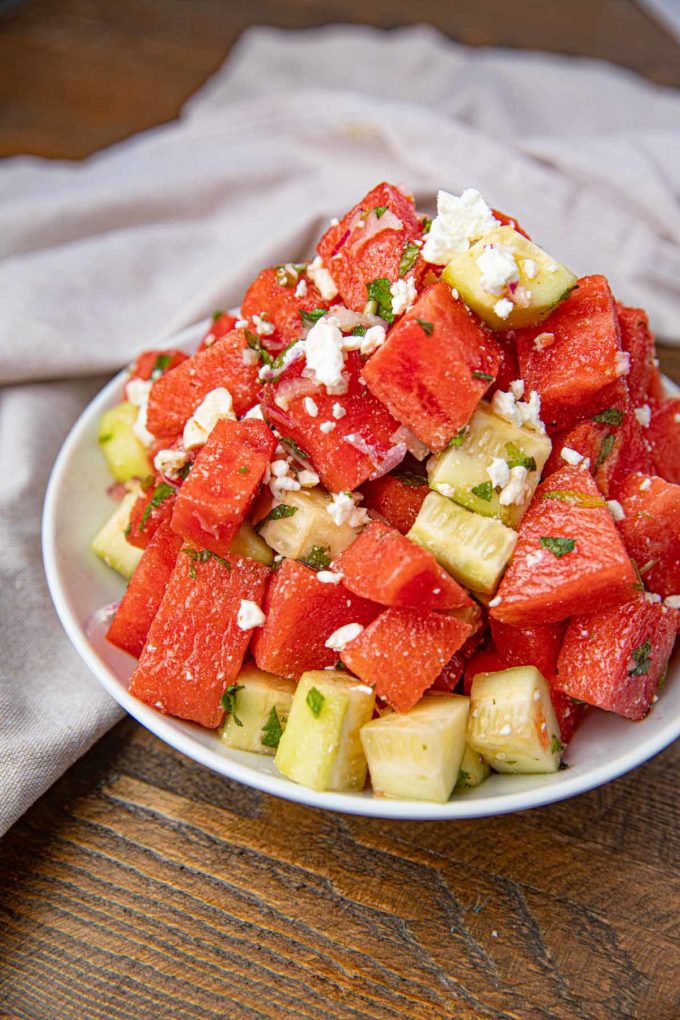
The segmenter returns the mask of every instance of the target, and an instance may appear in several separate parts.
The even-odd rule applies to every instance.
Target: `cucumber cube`
[[[269,546],[287,558],[307,560],[317,549],[331,561],[356,539],[358,532],[346,523],[337,526],[326,510],[332,501],[331,496],[321,487],[311,489],[286,493],[284,503],[295,510],[293,514],[268,521],[261,527],[260,533]]]
[[[111,473],[116,481],[125,482],[133,478],[146,478],[153,473],[153,468],[145,448],[133,432],[139,409],[129,402],[123,402],[104,412],[101,418],[98,433],[98,442]]]
[[[144,551],[131,545],[127,540],[126,535],[132,511],[140,491],[139,486],[126,494],[93,540],[91,548],[105,563],[129,580],[136,568]]]
[[[269,566],[273,562],[274,554],[272,550],[256,531],[253,527],[247,524],[242,524],[230,546],[230,551],[236,555],[252,559]]]
[[[490,773],[490,767],[478,752],[475,751],[466,744],[455,789],[458,790],[473,788],[479,785],[487,778]]]
[[[221,739],[228,747],[263,754],[274,755],[286,724],[295,691],[295,682],[263,671],[252,665],[243,668],[235,683],[240,689],[235,694],[233,711],[227,716],[220,730]]]

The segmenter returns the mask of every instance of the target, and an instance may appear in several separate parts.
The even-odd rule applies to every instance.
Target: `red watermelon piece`
[[[496,220],[503,226],[510,226],[515,230],[526,238],[531,240],[531,237],[515,218],[508,215],[498,210],[492,208],[491,211]],[[517,376],[512,378],[517,378]]]
[[[509,666],[533,665],[547,678],[554,676],[559,653],[566,629],[566,622],[530,625],[523,627],[513,626],[492,618],[490,622],[493,641],[496,648]]]
[[[181,550],[130,684],[129,693],[166,714],[196,722],[208,728],[218,727],[225,716],[220,700],[226,688],[236,682],[253,632],[241,630],[236,622],[242,599],[262,605],[269,569],[256,561],[233,556],[226,561],[194,546],[185,546]]]
[[[171,530],[167,522],[161,522],[150,539],[142,557],[130,581],[106,635],[110,642],[135,657],[139,657],[147,637],[149,630],[159,608],[170,577],[177,561],[182,539]]]
[[[387,340],[366,363],[363,374],[372,393],[387,406],[394,416],[407,426],[433,451],[442,450],[460,427],[467,423],[479,401],[495,378],[499,367],[498,343],[488,329],[459,301],[453,298],[450,287],[441,281],[427,290],[390,331]]]
[[[651,422],[645,434],[650,446],[655,473],[669,482],[680,485],[680,397],[670,397],[659,400],[650,400]]]
[[[499,368],[494,382],[490,384],[489,396],[498,391],[508,392],[510,383],[520,378],[520,373],[514,341],[509,337],[503,334],[497,334],[499,359]]]
[[[417,476],[396,473],[384,475],[380,478],[363,483],[361,490],[364,496],[363,507],[368,510],[372,510],[379,514],[402,534],[406,534],[414,524],[423,502],[429,491],[426,478],[419,482]]]
[[[654,336],[650,330],[647,314],[642,309],[629,307],[617,303],[616,308],[620,327],[622,348],[630,356],[630,370],[627,381],[633,406],[639,406],[646,401],[655,363],[655,347]]]
[[[278,381],[265,386],[262,406],[266,419],[287,439],[291,439],[305,453],[327,489],[333,492],[353,490],[372,475],[381,472],[394,456],[396,443],[392,438],[400,424],[368,389],[361,378],[364,363],[359,353],[354,351],[347,354],[344,363],[349,387],[344,395],[329,395],[323,387],[303,378],[304,360],[298,360],[288,367]],[[309,416],[307,397],[313,400],[317,414]],[[328,423],[335,425],[330,432],[323,429]],[[334,411],[339,407],[343,414],[339,418]]]
[[[628,475],[616,491],[616,496],[626,516],[618,523],[619,530],[628,553],[637,564],[648,590],[666,597],[680,594],[680,485],[670,483],[660,478],[637,473]]]
[[[241,416],[256,403],[261,384],[258,376],[260,361],[253,362],[245,329],[234,330],[205,349],[198,352],[155,382],[150,393],[147,418],[148,429],[156,436],[178,436],[182,431],[185,424],[210,391],[220,387],[226,388],[232,396],[235,413]]]
[[[519,626],[557,622],[579,612],[586,612],[627,601],[636,579],[633,566],[619,536],[611,516],[590,474],[582,467],[565,467],[547,479],[538,487],[535,498],[521,522],[518,542],[509,566],[490,608],[491,617],[502,622]]]
[[[147,548],[151,538],[162,523],[169,523],[173,511],[176,493],[176,488],[165,481],[159,474],[150,485],[146,485],[143,492],[139,496],[133,508],[130,518],[127,540],[130,544],[143,549]]]
[[[197,350],[200,351],[212,346],[216,340],[221,339],[226,336],[234,330],[238,321],[236,317],[226,312],[217,312],[212,316],[212,321],[208,329],[202,338]]]
[[[460,608],[471,603],[468,595],[437,562],[431,553],[419,546],[388,525],[374,519],[359,536],[335,561],[332,569],[343,574],[343,584],[356,594],[387,606],[411,606],[423,609],[444,610]]]
[[[255,315],[262,317],[275,326],[275,333],[265,339],[276,347],[288,345],[301,337],[303,325],[300,312],[327,307],[328,303],[324,301],[315,285],[302,273],[297,280],[293,274],[287,276],[284,267],[278,267],[284,272],[278,272],[276,267],[263,270],[247,290],[241,304],[241,311],[243,318],[252,320]],[[297,296],[296,291],[299,280],[305,280],[305,294]]]
[[[249,419],[242,421],[221,420],[216,424],[176,497],[171,523],[172,528],[186,539],[222,556],[226,555],[233,539],[244,520],[261,484],[274,452],[276,441],[270,429],[260,420]]]
[[[614,298],[604,276],[588,276],[579,280],[578,287],[539,325],[515,331],[520,372],[528,392],[534,390],[541,396],[542,418],[549,432],[560,430],[615,404],[626,395],[619,379],[626,374],[627,357],[622,353],[620,328]],[[534,342],[538,334],[553,333],[554,342],[544,349],[536,350]]]
[[[184,351],[172,349],[155,349],[142,352],[138,357],[132,367],[130,374],[130,379],[139,379],[145,381],[162,376],[187,360],[189,356]]]
[[[624,604],[589,616],[578,615],[571,620],[558,661],[557,688],[571,697],[608,711],[636,720],[643,718],[648,712],[660,680],[666,669],[675,639],[678,621],[678,612],[659,603],[652,603],[643,595],[638,595]]]
[[[342,584],[323,583],[312,569],[296,561],[285,559],[273,576],[267,594],[264,608],[267,618],[265,625],[257,631],[253,643],[253,655],[259,668],[288,678],[297,678],[305,671],[331,667],[338,661],[338,653],[325,646],[326,640],[339,628],[351,623],[368,624],[380,611],[381,607],[354,594]]]
[[[501,671],[509,667],[509,662],[502,656],[491,642],[476,651],[467,662],[464,667],[463,690],[469,697],[474,676],[480,673]]]
[[[401,275],[405,278],[415,275],[419,281],[427,268],[419,255],[411,270],[400,275],[400,265],[405,248],[422,234],[422,227],[417,215],[413,198],[392,185],[383,183],[372,190],[337,223],[328,229],[317,246],[317,250],[335,282],[341,297],[348,308],[362,311],[368,299],[367,284],[377,279],[386,279],[394,283]]]

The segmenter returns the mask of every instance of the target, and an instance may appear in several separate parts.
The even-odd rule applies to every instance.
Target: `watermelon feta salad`
[[[436,219],[421,214],[405,189],[382,182],[326,230],[311,261],[266,267],[251,284],[236,314],[217,312],[196,351],[146,350],[130,369],[122,401],[102,416],[98,441],[122,499],[93,541],[94,552],[130,581],[108,628],[108,640],[137,660],[129,692],[160,711],[217,731],[227,747],[271,756],[283,776],[317,790],[358,791],[369,782],[376,796],[442,801],[496,773],[555,773],[582,717],[594,708],[639,721],[657,700],[676,637],[680,604],[680,399],[664,396],[647,315],[617,302],[604,275],[578,277],[535,243],[515,220],[488,206],[478,191],[439,192]]]

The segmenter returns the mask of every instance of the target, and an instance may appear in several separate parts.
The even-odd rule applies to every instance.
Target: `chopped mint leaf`
[[[364,337],[367,331],[367,327],[363,326],[355,326],[351,331],[351,336]]]
[[[613,434],[609,433],[603,440],[599,453],[594,466],[596,471],[604,462],[610,454],[614,445],[615,439]]]
[[[484,372],[478,370],[472,371],[472,378],[490,382],[494,381],[494,376]]]
[[[338,659],[334,665],[334,669],[337,670],[347,671],[347,667],[341,659]]]
[[[181,549],[181,552],[187,556],[191,562],[190,565],[190,575],[193,579],[197,577],[195,566],[196,563],[207,563],[211,558],[220,563],[229,570],[232,569],[229,561],[213,552],[205,549],[199,550],[186,546]]]
[[[247,465],[243,465],[238,469],[239,473],[243,474],[247,474],[249,471],[249,469]]]
[[[413,472],[401,472],[395,473],[395,477],[399,479],[402,483],[408,487],[419,487],[427,485],[427,479],[423,476],[417,474]]]
[[[632,651],[632,658],[634,665],[628,671],[629,677],[635,677],[645,675],[649,672],[651,665],[650,653],[651,649],[651,640],[647,640]]]
[[[551,746],[550,744],[551,753],[560,753],[564,750],[565,744],[564,746],[556,734],[551,735]]]
[[[469,429],[469,425],[464,425],[459,428],[455,436],[450,439],[445,449],[461,446]]]
[[[281,437],[280,442],[289,448],[292,454],[299,459],[305,461],[309,461],[309,455],[291,438],[285,437]]]
[[[212,319],[213,323],[214,323],[222,316],[226,314],[225,310],[220,309],[215,311],[212,314]]]
[[[471,785],[471,777],[470,773],[462,769],[459,772],[458,778],[456,784],[457,787],[463,787]]]
[[[617,427],[623,423],[625,417],[624,412],[617,408],[610,407],[593,416],[591,420],[595,422],[607,424]]]
[[[261,742],[263,746],[274,748],[278,748],[283,729],[275,706],[272,706],[269,716],[261,732]]]
[[[316,571],[325,569],[331,564],[331,558],[329,554],[331,548],[314,545],[309,552],[306,557],[302,558],[301,562],[305,565]]]
[[[430,233],[432,225],[432,219],[428,217],[424,217],[422,223],[422,232],[424,236]]]
[[[541,498],[557,500],[585,508],[596,508],[606,506],[606,502],[602,499],[578,492],[569,490],[554,490],[542,494]]]
[[[325,697],[313,686],[308,692],[306,698],[306,702],[315,718],[318,718],[322,709],[323,705],[325,701]]]
[[[300,309],[299,313],[302,321],[305,322],[314,324],[327,314],[327,309],[320,308],[316,308],[311,310]]]
[[[511,469],[520,466],[525,468],[529,471],[535,471],[537,467],[535,459],[526,455],[523,451],[516,446],[511,441],[504,445],[508,455],[507,465]]]
[[[491,501],[493,493],[492,481],[486,481],[472,488],[471,492],[484,501],[489,502]]]
[[[234,684],[227,687],[221,699],[221,704],[225,711],[230,714],[234,722],[238,726],[242,728],[243,724],[236,714],[236,703],[238,692],[243,689],[243,685]]]
[[[420,326],[422,328],[426,335],[431,336],[434,328],[433,323],[416,317],[415,320]]]
[[[288,505],[284,503],[280,503],[272,508],[265,518],[258,523],[258,531],[266,521],[277,520],[284,518],[291,517],[297,512],[297,507]]]
[[[151,497],[144,510],[139,526],[139,530],[142,531],[151,514],[153,509],[158,507],[164,500],[176,491],[173,487],[165,483],[161,483],[155,488]]]
[[[299,342],[296,340],[289,344],[282,350],[279,352],[273,360],[271,367],[275,369],[279,369],[284,365],[285,357],[289,350]]]
[[[391,282],[385,278],[377,278],[367,284],[367,293],[369,302],[375,302],[376,306],[376,314],[386,322],[392,323],[394,319],[394,314],[392,308]]]
[[[187,461],[180,469],[178,473],[181,480],[185,480],[188,476],[190,472],[192,467],[192,461]]]
[[[172,354],[160,354],[156,359],[152,370],[151,377],[154,378],[158,375],[162,375],[168,368],[172,360]]]
[[[126,527],[124,529],[124,534],[126,538],[130,535],[131,530],[132,526],[129,522]]]
[[[405,276],[412,268],[415,263],[420,251],[419,246],[409,240],[404,246],[400,260],[398,274],[400,278]]]
[[[251,331],[246,329],[245,334],[248,345],[249,348],[257,352],[264,364],[270,366],[273,364],[273,360],[272,356],[263,346],[260,337]]]
[[[388,208],[387,206],[377,206],[374,210],[376,214],[376,218],[380,219],[384,214]]]
[[[540,545],[549,550],[556,558],[560,558],[565,555],[573,551],[576,545],[576,540],[573,538],[555,537],[545,536],[539,539]]]

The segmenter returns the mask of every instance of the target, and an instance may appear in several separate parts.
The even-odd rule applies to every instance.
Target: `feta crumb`
[[[651,484],[651,478],[647,478],[639,485],[639,491],[646,491],[650,488]]]
[[[499,501],[502,506],[519,505],[523,504],[531,494],[531,485],[527,482],[528,476],[528,471],[526,467],[519,465],[510,469],[510,478],[507,484],[502,489],[499,497]]]
[[[339,224],[339,220],[337,217],[333,217],[330,221],[330,226],[338,226]]]
[[[618,351],[615,356],[615,374],[617,378],[629,374],[630,370],[630,357],[629,353],[622,351]]]
[[[560,453],[561,458],[569,465],[576,466],[584,460],[584,456],[574,449],[564,446]]]
[[[480,280],[480,287],[487,293],[495,295],[502,295],[508,284],[519,282],[519,274],[514,255],[508,245],[492,244],[485,247],[475,261],[481,273]]]
[[[451,293],[454,299],[455,300],[459,300],[459,292],[457,288],[453,287],[452,289],[451,287]]]
[[[269,336],[275,332],[275,325],[267,320],[264,312],[260,315],[255,314],[252,318],[257,334],[261,336]]]
[[[493,309],[498,318],[504,320],[508,318],[513,309],[513,302],[506,298],[502,298],[494,304]]]
[[[543,332],[535,336],[533,346],[536,351],[542,351],[552,346],[555,341],[555,335],[551,332]]]
[[[664,600],[664,605],[669,608],[674,609],[680,609],[680,595],[669,595]]]
[[[634,414],[636,419],[641,426],[645,428],[649,428],[651,421],[651,410],[648,404],[645,404],[634,409]]]
[[[279,460],[273,461],[270,466],[271,474],[277,478],[285,476],[290,470],[290,465],[288,460]]]
[[[318,417],[318,406],[314,400],[310,396],[306,396],[303,401],[304,408],[308,416],[313,417]]]
[[[307,282],[303,277],[298,283],[295,290],[295,297],[306,297],[308,288]]]
[[[126,389],[127,400],[139,409],[133,428],[134,434],[145,447],[151,446],[156,439],[147,428],[147,414],[149,395],[153,384],[151,380],[132,379],[128,383]]]
[[[314,324],[307,335],[305,343],[306,366],[305,374],[309,373],[316,383],[325,385],[328,393],[341,395],[346,392],[348,387],[347,380],[343,373],[344,364],[343,345],[343,338],[337,319],[332,316],[324,316]]]
[[[516,400],[511,383],[511,391],[496,391],[492,399],[491,406],[492,411],[500,417],[520,427],[525,426],[536,431],[544,432],[545,428],[540,418],[540,398],[536,390],[532,390],[528,401],[522,402]]]
[[[508,736],[512,733],[512,728],[510,724],[506,723],[500,728],[498,732],[499,736]]]
[[[334,572],[330,570],[321,570],[316,573],[316,578],[319,582],[324,583],[337,585],[342,579],[344,575],[340,572]]]
[[[536,262],[532,259],[524,259],[522,265],[522,269],[524,274],[528,280],[532,280],[536,277],[537,271],[537,267]]]
[[[245,365],[252,366],[258,364],[260,359],[259,352],[249,347],[245,347],[242,351],[242,363]]]
[[[247,599],[241,599],[240,603],[240,607],[237,614],[237,625],[242,631],[246,631],[263,626],[266,621],[266,615],[255,602]]]
[[[183,451],[179,450],[163,449],[158,452],[154,459],[154,465],[157,471],[166,477],[172,480],[179,480],[181,471],[188,461],[187,454]]]
[[[490,608],[493,608],[499,605],[500,605],[502,600],[500,596],[497,596],[490,600],[488,604]]]
[[[523,380],[519,379],[510,382],[509,389],[516,401],[519,401],[524,397],[525,385]]]
[[[510,470],[507,463],[504,459],[496,457],[486,469],[488,475],[494,487],[498,487],[503,488],[508,482],[510,478]]]
[[[365,356],[369,356],[385,342],[386,336],[386,332],[384,326],[376,325],[368,328],[365,335],[361,338],[360,353]]]
[[[319,427],[321,432],[325,434],[329,433],[336,428],[336,422],[328,420],[321,423]]]
[[[653,604],[662,603],[662,596],[656,593],[649,592],[645,592],[645,598],[649,603]]]
[[[314,471],[308,469],[305,469],[298,471],[297,479],[301,486],[305,488],[309,487],[313,487],[319,484],[320,480],[319,475]]]
[[[332,502],[326,506],[326,511],[338,527],[346,523],[353,528],[358,528],[368,523],[369,519],[367,511],[357,506],[351,493],[345,492],[332,493]]]
[[[255,419],[264,420],[261,405],[258,403],[249,409],[244,416],[244,419]]]
[[[338,294],[338,290],[334,280],[330,273],[324,266],[321,257],[317,256],[307,267],[306,272],[307,276],[318,289],[324,301],[329,301],[335,298]]]
[[[392,298],[392,311],[395,316],[402,314],[412,306],[417,297],[417,292],[413,278],[406,279],[399,279],[391,284],[390,291]]]
[[[607,506],[614,521],[622,521],[625,517],[625,513],[621,504],[616,500],[612,499],[607,501]]]
[[[218,387],[208,393],[185,425],[183,435],[183,446],[188,450],[204,445],[213,429],[219,420],[225,419],[236,420],[236,416],[233,409],[232,395],[225,387]]]
[[[343,405],[338,402],[335,402],[332,409],[332,413],[334,418],[338,420],[345,416],[347,412]]]
[[[276,501],[282,501],[285,492],[298,491],[302,488],[299,480],[292,475],[290,461],[282,459],[276,459],[270,466],[271,477],[269,483],[270,490]]]
[[[517,426],[521,426],[521,419],[516,406],[515,398],[511,392],[497,390],[492,397],[491,408],[494,413],[505,420]]]
[[[249,325],[249,320],[246,318],[239,318],[235,324],[235,328],[247,328]]]
[[[438,191],[437,206],[437,215],[433,221],[422,250],[425,260],[436,265],[446,265],[456,253],[468,250],[471,243],[486,235],[498,225],[493,213],[477,189],[466,189],[459,197],[442,190]]]
[[[356,623],[352,623],[343,626],[334,631],[325,642],[325,647],[329,648],[337,652],[341,652],[347,645],[358,637],[362,633],[364,629],[363,625]]]

